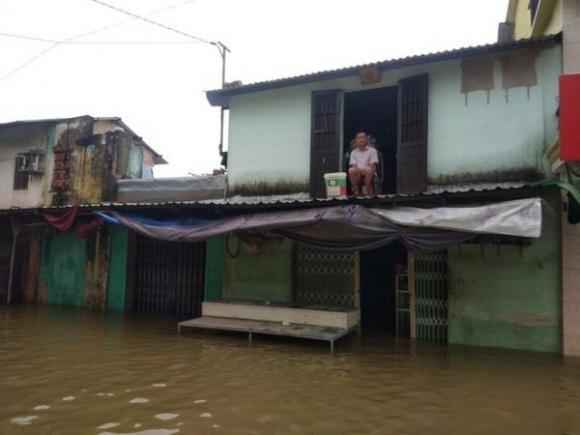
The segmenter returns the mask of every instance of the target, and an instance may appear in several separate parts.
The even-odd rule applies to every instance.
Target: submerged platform
[[[342,328],[300,324],[286,324],[278,322],[246,319],[218,317],[212,316],[203,316],[195,319],[180,322],[178,325],[178,332],[181,332],[182,328],[193,328],[214,330],[243,332],[248,333],[248,338],[251,344],[253,334],[283,336],[323,341],[329,341],[331,353],[334,351],[334,344],[336,340],[347,335],[352,332],[354,328]]]

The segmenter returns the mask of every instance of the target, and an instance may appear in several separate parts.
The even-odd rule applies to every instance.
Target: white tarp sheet
[[[542,220],[542,201],[539,197],[522,199],[470,207],[440,207],[429,209],[410,207],[398,207],[390,209],[372,209],[378,214],[398,224],[416,227],[426,227],[469,232],[538,238],[541,234]]]

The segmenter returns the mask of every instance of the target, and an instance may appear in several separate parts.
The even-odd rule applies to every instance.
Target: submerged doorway
[[[448,319],[447,251],[419,254],[409,254],[404,246],[399,243],[394,243],[389,245],[360,253],[361,305],[361,324],[364,332],[384,332],[401,337],[411,337],[422,343],[447,343]]]
[[[205,255],[205,243],[187,243],[167,242],[140,236],[136,236],[134,256],[134,277],[132,285],[128,292],[128,307],[137,312],[161,314],[169,314],[190,317],[198,317],[201,313],[201,304],[204,287]]]
[[[366,251],[360,252],[361,306],[361,324],[364,332],[371,331],[378,331],[396,334],[398,329],[399,335],[409,336],[408,320],[402,319],[397,327],[397,288],[402,289],[407,271],[407,250],[399,243],[393,243],[386,246]]]
[[[344,98],[343,141],[345,155],[350,149],[350,144],[357,131],[363,130],[376,140],[376,147],[382,157],[382,168],[380,168],[382,181],[382,193],[395,193],[397,189],[397,163],[396,159],[397,139],[397,98],[398,86],[393,86],[369,90],[345,93]],[[349,162],[345,161],[343,167],[347,168]]]

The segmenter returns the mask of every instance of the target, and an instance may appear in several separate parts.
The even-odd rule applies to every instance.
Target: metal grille
[[[415,259],[415,297],[416,319],[416,332],[418,340],[429,342],[447,342],[448,314],[447,301],[448,297],[447,276],[447,251],[442,251],[437,253],[427,254],[416,254]]]
[[[307,306],[320,306],[350,308],[354,308],[356,252],[334,252],[324,251],[303,245],[297,245],[294,260],[294,303]]]
[[[399,130],[397,152],[397,163],[398,193],[417,193],[425,190],[427,179],[427,144],[428,122],[428,75],[421,75],[400,80],[400,93],[398,109],[398,122]]]
[[[323,177],[325,173],[335,172],[339,170],[340,146],[340,116],[341,112],[339,91],[321,91],[313,93],[312,102],[312,126],[311,149],[311,164],[310,173],[311,193],[312,197],[325,197],[326,191]]]
[[[143,312],[163,314],[175,314],[195,317],[200,315],[204,281],[205,255],[205,243],[171,243],[140,237],[137,241],[136,262],[136,279],[134,293],[134,309],[139,312]]]

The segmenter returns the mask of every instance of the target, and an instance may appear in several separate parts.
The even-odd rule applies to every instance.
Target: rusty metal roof
[[[386,60],[336,69],[322,71],[278,79],[270,80],[206,91],[207,98],[212,106],[227,106],[231,96],[241,94],[267,90],[303,84],[311,82],[341,78],[347,76],[357,74],[361,68],[372,67],[376,66],[381,70],[391,69],[461,58],[470,57],[539,45],[550,45],[561,41],[561,33],[557,34],[508,42],[500,42],[460,48],[449,50]]]
[[[34,124],[45,124],[65,122],[71,122],[79,119],[88,118],[94,121],[107,121],[116,123],[121,127],[140,141],[146,149],[147,148],[154,156],[155,164],[166,164],[167,162],[162,155],[157,152],[144,141],[141,136],[137,135],[120,117],[95,117],[88,115],[79,116],[68,118],[53,118],[29,120],[20,120],[2,123],[0,123],[0,128],[4,128]]]
[[[226,211],[251,211],[269,209],[287,209],[317,207],[357,204],[369,206],[414,204],[435,205],[450,203],[471,203],[491,200],[496,201],[529,197],[536,194],[545,188],[535,187],[523,184],[512,184],[508,187],[483,188],[465,188],[452,191],[447,190],[437,192],[413,194],[388,194],[375,197],[321,198],[290,199],[271,197],[258,197],[252,198],[242,197],[217,200],[186,201],[144,202],[105,202],[89,204],[57,206],[45,206],[34,208],[22,208],[0,209],[0,215],[17,214],[36,214],[46,212],[56,212],[76,207],[80,210],[90,211],[95,210],[156,210],[167,209],[172,211],[177,209],[203,211],[211,213]]]

